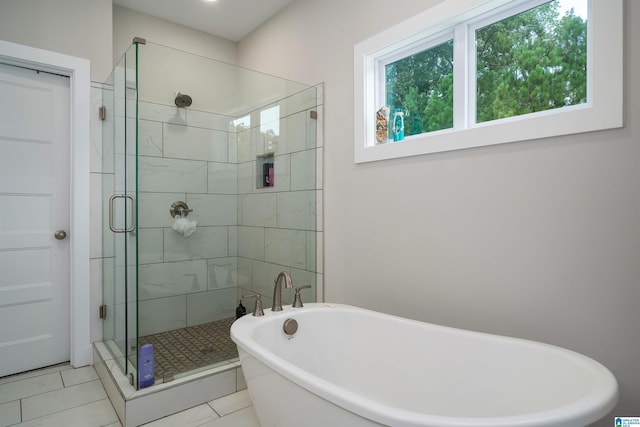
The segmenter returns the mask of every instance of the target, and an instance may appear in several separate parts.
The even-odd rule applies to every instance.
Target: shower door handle
[[[135,231],[135,200],[133,196],[125,194],[113,194],[109,199],[109,227],[112,232],[117,233],[122,233],[131,232]],[[127,228],[121,229],[115,228],[113,210],[114,212],[114,201],[119,198],[131,200],[131,226]],[[125,219],[125,228],[126,226],[126,217]]]

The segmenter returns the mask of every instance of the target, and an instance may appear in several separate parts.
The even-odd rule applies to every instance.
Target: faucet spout
[[[282,305],[282,288],[281,283],[284,278],[285,288],[293,288],[293,282],[291,277],[289,273],[283,270],[277,277],[274,282],[274,290],[273,299],[272,312],[281,311],[283,310]]]

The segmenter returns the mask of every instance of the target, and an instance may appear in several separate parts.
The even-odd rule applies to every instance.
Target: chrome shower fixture
[[[187,217],[191,211],[192,213],[194,209],[190,209],[186,202],[182,201],[175,201],[170,207],[170,213],[171,217],[175,218],[176,216],[183,217]]]
[[[189,107],[192,103],[192,99],[189,95],[183,94],[178,91],[176,94],[175,99],[175,105],[180,108],[182,108]]]

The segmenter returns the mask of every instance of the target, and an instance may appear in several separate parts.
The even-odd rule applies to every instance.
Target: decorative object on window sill
[[[390,109],[386,106],[382,106],[376,113],[376,137],[377,143],[383,143],[387,142],[388,138],[388,125],[389,113]]]
[[[404,114],[402,109],[395,109],[393,121],[393,140],[397,142],[404,139]]]

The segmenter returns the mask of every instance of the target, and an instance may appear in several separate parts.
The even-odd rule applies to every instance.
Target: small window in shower
[[[280,106],[274,106],[260,112],[260,131],[264,141],[264,153],[273,153],[278,143],[280,134]]]
[[[251,117],[252,116],[248,115],[237,119],[232,122],[235,128],[236,132],[241,132],[250,129],[251,125]]]

